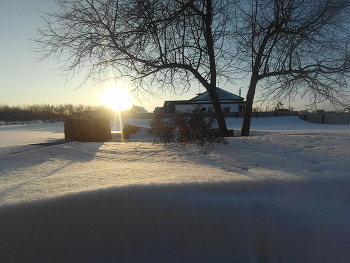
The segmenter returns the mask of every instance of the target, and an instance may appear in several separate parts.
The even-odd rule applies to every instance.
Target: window
[[[206,110],[205,106],[204,108],[203,106],[202,111],[205,112]]]
[[[229,113],[230,111],[230,107],[223,107],[223,112],[225,113]]]

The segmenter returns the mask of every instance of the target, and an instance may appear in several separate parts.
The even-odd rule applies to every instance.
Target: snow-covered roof
[[[131,112],[142,113],[149,113],[147,110],[140,106],[133,106],[130,110]]]
[[[227,91],[220,88],[216,88],[217,93],[220,101],[226,100],[227,101],[238,100],[242,101],[245,99],[241,97]],[[190,100],[192,101],[211,101],[208,91],[203,93],[202,93],[195,97]]]

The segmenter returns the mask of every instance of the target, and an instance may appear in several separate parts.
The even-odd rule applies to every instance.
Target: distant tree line
[[[34,105],[16,106],[0,105],[0,120],[9,123],[17,122],[20,123],[31,123],[39,121],[46,122],[64,120],[65,117],[70,115],[82,113],[85,111],[100,110],[109,109],[103,105],[96,106],[86,105],[60,104],[62,105],[39,104]]]

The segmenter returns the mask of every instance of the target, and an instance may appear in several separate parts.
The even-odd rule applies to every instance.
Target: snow
[[[142,126],[141,132],[132,135],[129,140],[115,139],[105,143],[88,142],[84,143],[74,142],[49,146],[37,144],[64,139],[63,123],[0,126],[0,262],[257,262],[350,262],[350,125],[325,125],[309,123],[294,116],[280,117],[252,118],[251,136],[228,138],[229,144],[217,146],[212,150],[204,152],[195,145],[171,145],[153,144],[153,138],[148,134],[149,122],[144,119],[124,119],[122,123]],[[242,118],[227,118],[227,125],[238,134]],[[117,121],[112,124],[114,132],[120,130],[121,124]]]

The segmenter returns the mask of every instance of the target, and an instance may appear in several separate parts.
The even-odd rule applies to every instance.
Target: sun
[[[101,100],[102,104],[103,104],[115,111],[126,110],[130,109],[133,103],[132,97],[131,94],[122,88],[114,85],[106,89],[101,96]]]

